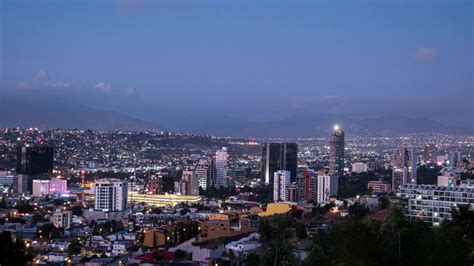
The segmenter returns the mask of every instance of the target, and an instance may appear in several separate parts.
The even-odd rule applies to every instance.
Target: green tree
[[[0,233],[0,265],[9,265],[13,266],[20,265],[24,265],[28,262],[32,260],[33,257],[29,254],[26,253],[21,243],[14,243],[12,240],[11,233],[7,231],[3,231],[5,232]]]

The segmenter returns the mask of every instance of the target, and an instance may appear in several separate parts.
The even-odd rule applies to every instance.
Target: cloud
[[[36,74],[35,81],[40,82],[48,80],[48,75],[46,71],[42,70],[41,70]]]
[[[95,87],[98,91],[104,92],[108,93],[112,91],[112,87],[108,84],[104,82],[100,82],[96,84]]]
[[[19,90],[27,90],[31,89],[31,87],[28,83],[24,81],[20,81],[20,83],[19,81],[16,87]]]
[[[51,87],[56,88],[68,88],[70,87],[70,83],[65,81],[48,81],[46,84]]]
[[[136,93],[135,89],[131,87],[127,88],[125,91],[125,95],[128,96],[134,96]]]
[[[440,55],[439,57],[439,52],[434,48],[418,48],[416,52],[412,55],[415,60],[429,62],[435,62],[439,61]]]

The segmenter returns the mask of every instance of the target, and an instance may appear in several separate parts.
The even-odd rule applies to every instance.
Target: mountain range
[[[473,134],[472,129],[447,126],[430,118],[420,117],[407,117],[396,115],[385,115],[377,117],[364,119],[358,118],[351,118],[346,116],[325,114],[307,114],[303,115],[297,115],[273,121],[249,122],[238,123],[234,122],[216,122],[212,124],[189,128],[181,130],[189,133],[208,134],[219,136],[240,137],[273,137],[277,138],[318,137],[326,137],[335,124],[341,125],[345,131],[351,134],[389,134],[424,133]],[[151,121],[144,120],[117,112],[93,108],[77,103],[56,103],[13,101],[5,101],[0,104],[0,128],[13,127],[27,128],[31,127],[46,128],[74,128],[98,130],[162,130],[166,128],[173,132],[174,128],[168,128],[159,121]]]

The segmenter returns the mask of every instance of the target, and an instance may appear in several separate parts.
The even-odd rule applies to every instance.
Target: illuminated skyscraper
[[[281,170],[289,171],[291,175],[291,181],[296,180],[297,168],[297,161],[298,145],[295,143],[264,143],[262,146],[262,178],[266,184],[273,184],[273,175],[276,171]]]
[[[201,159],[201,161],[200,159],[196,168],[196,174],[199,182],[199,186],[203,189],[205,190],[209,187],[213,187],[215,178],[215,171],[216,173],[215,165],[213,160]]]
[[[344,168],[344,132],[336,125],[331,135],[329,142],[330,153],[329,176],[342,176]]]
[[[216,177],[214,186],[217,188],[222,187],[226,187],[227,185],[227,164],[229,155],[228,155],[226,146],[225,148],[224,146],[221,150],[217,150],[216,153],[215,163],[216,167]]]
[[[416,184],[417,180],[417,175],[416,171],[417,167],[417,161],[415,149],[399,148],[400,149],[395,149],[393,155],[393,167],[397,169],[405,169],[405,167],[407,171],[407,175],[406,182],[402,183],[404,184],[409,183],[413,183]],[[397,186],[392,189],[396,189],[399,187]]]

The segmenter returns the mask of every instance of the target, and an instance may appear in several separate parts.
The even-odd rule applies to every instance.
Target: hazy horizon
[[[473,3],[469,1],[417,1],[413,2],[357,1],[331,3],[327,2],[253,1],[222,2],[204,1],[193,2],[124,0],[120,1],[73,1],[69,2],[45,1],[1,1],[1,93],[6,101],[15,98],[41,102],[77,102],[94,108],[114,111],[176,129],[194,128],[215,123],[267,121],[276,121],[299,115],[318,114],[364,118],[395,114],[411,117],[427,117],[451,126],[473,127],[474,80]]]

